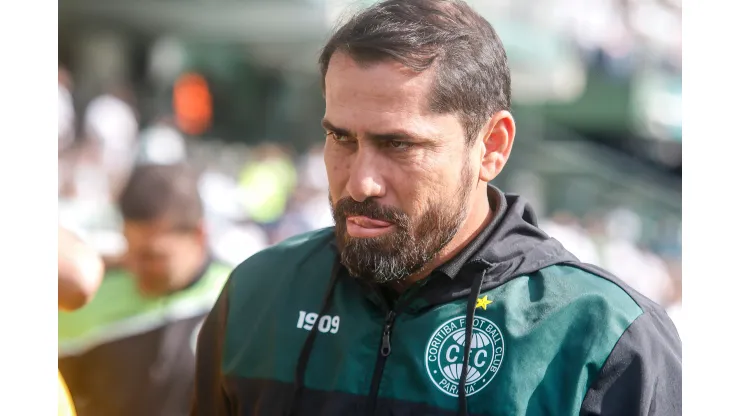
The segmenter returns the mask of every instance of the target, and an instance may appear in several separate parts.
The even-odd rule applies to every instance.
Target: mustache
[[[340,198],[333,206],[335,220],[339,219],[343,220],[351,216],[365,216],[372,219],[393,223],[402,228],[407,228],[410,222],[409,216],[399,209],[394,207],[384,206],[380,204],[375,200],[371,198],[366,199],[360,203],[350,197]]]

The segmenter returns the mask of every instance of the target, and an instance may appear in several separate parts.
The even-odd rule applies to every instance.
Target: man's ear
[[[508,111],[499,111],[491,117],[482,130],[481,163],[481,168],[479,172],[479,180],[485,182],[489,182],[495,178],[501,171],[508,160],[514,140],[516,127],[512,114]]]

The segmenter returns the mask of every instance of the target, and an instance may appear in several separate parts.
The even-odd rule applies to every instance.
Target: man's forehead
[[[132,235],[145,235],[153,237],[154,236],[165,235],[169,233],[172,229],[170,222],[163,219],[158,220],[147,221],[135,220],[124,220],[123,228],[125,233]]]
[[[339,52],[333,55],[328,66],[325,83],[327,105],[368,107],[365,110],[372,110],[376,107],[383,108],[387,111],[397,111],[422,114],[428,113],[429,103],[429,96],[434,80],[432,69],[420,73],[412,70],[395,61],[389,59],[369,64],[359,63],[347,54]]]
[[[457,135],[458,131],[462,134],[462,128],[456,115],[432,113],[429,109],[429,96],[434,79],[431,69],[419,74],[397,62],[390,60],[369,64],[359,64],[345,53],[338,53],[333,56],[328,69],[325,83],[326,89],[326,106],[325,123],[353,133],[383,133],[403,131],[431,139]]]

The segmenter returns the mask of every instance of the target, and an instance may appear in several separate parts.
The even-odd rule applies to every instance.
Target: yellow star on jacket
[[[487,309],[487,305],[494,303],[490,300],[489,300],[487,295],[485,296],[477,299],[476,304],[476,309],[480,307],[484,309],[485,310]]]

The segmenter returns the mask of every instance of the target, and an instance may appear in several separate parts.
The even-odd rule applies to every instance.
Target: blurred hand
[[[59,227],[58,234],[58,307],[63,310],[70,311],[80,308],[91,300],[99,286],[104,274],[104,264],[102,258],[90,247],[85,244],[71,232]]]

